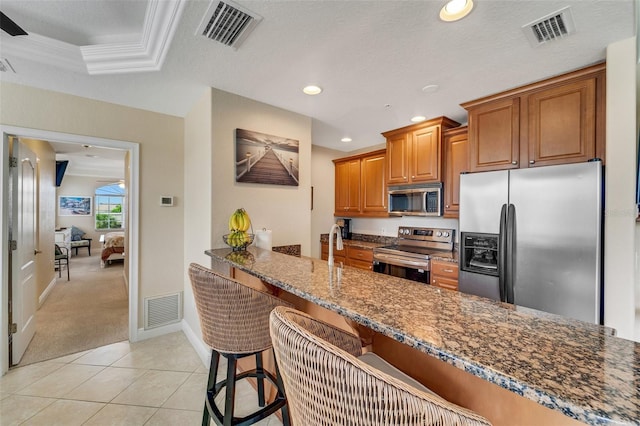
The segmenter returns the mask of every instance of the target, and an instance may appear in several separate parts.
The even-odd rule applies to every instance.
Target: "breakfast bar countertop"
[[[411,281],[350,267],[329,267],[326,261],[307,257],[294,257],[250,246],[246,251],[234,252],[228,248],[206,250],[206,254],[214,259],[228,264],[279,288],[344,316],[391,338],[526,398],[588,424],[640,424],[640,344],[612,336],[606,328],[526,308],[511,305],[453,291],[445,290]]]

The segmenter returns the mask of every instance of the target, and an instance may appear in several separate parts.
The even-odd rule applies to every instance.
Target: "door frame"
[[[7,307],[8,297],[8,204],[6,199],[9,195],[8,187],[9,175],[8,144],[3,142],[10,136],[56,142],[84,144],[89,144],[94,146],[124,150],[129,152],[130,164],[129,198],[128,247],[127,255],[129,267],[128,271],[129,297],[129,341],[134,342],[138,340],[138,308],[139,232],[139,144],[133,142],[49,131],[12,126],[0,125],[0,133],[2,137],[2,150],[0,150],[0,203],[2,215],[2,222],[0,232],[0,262],[2,274],[1,279],[2,285],[0,295],[0,376],[8,371],[8,332],[9,328]]]

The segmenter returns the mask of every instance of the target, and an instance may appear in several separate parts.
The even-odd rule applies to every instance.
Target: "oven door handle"
[[[398,266],[416,267],[414,268],[418,269],[429,270],[429,262],[422,261],[418,260],[416,261],[410,260],[404,257],[397,256],[386,254],[374,254],[374,261],[378,261]]]

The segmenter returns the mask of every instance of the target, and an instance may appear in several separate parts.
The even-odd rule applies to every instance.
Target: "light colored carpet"
[[[80,254],[71,258],[70,272],[71,280],[67,281],[66,270],[62,270],[62,278],[57,278],[57,283],[41,307],[36,313],[36,333],[19,364],[21,366],[87,350],[128,339],[128,296],[123,275],[123,262],[115,262],[100,269],[100,255]]]

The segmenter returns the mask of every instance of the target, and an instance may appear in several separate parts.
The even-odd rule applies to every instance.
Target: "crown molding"
[[[15,56],[65,69],[79,73],[87,73],[87,68],[82,57],[80,50],[77,46],[33,33],[31,33],[27,36],[3,36],[1,40],[2,54],[4,57]]]
[[[149,0],[140,42],[96,44],[81,47],[30,32],[29,35],[12,37],[3,35],[0,39],[4,57],[12,55],[80,73],[87,73],[91,75],[159,71],[162,66],[187,0]]]
[[[114,43],[83,46],[80,49],[89,74],[108,74],[155,71],[160,70],[186,3],[185,0],[168,1],[164,0],[149,0],[140,42],[134,43]]]

